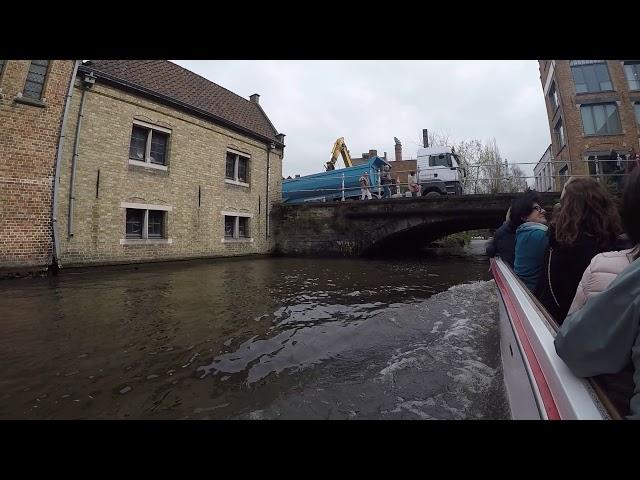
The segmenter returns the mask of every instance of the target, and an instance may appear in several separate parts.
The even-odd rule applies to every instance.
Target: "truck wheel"
[[[423,195],[423,197],[428,198],[438,198],[442,195],[434,190]]]

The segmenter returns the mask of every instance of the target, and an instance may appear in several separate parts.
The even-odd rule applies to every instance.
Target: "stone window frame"
[[[221,241],[223,243],[253,243],[255,239],[251,236],[252,230],[251,219],[253,218],[253,214],[245,212],[231,211],[220,211],[223,218],[223,235]],[[226,236],[226,222],[228,216],[234,218],[234,227],[233,236]],[[247,224],[246,228],[248,231],[248,236],[240,237],[239,234],[240,218],[246,218]]]
[[[132,119],[131,134],[129,145],[128,162],[131,165],[160,170],[167,171],[170,163],[170,149],[172,134],[172,130],[164,127],[147,122],[135,119]],[[130,157],[131,143],[133,135],[133,128],[137,126],[148,130],[145,151],[144,162]],[[152,136],[154,131],[156,131],[167,135],[165,157],[165,161],[164,165],[152,163],[150,159],[150,155]]]
[[[553,130],[555,138],[559,146],[558,151],[562,150],[566,145],[566,135],[564,127],[564,123],[562,117],[560,117],[555,124]]]
[[[14,102],[43,108],[47,107],[46,98],[46,92],[54,60],[47,60],[46,72],[43,81],[39,99],[29,96],[25,96],[24,92],[28,79],[29,73],[34,61],[32,60],[29,64],[29,68],[22,91],[18,92],[16,97],[14,98]]]
[[[120,239],[120,245],[169,245],[173,243],[173,239],[168,236],[168,213],[173,210],[173,206],[163,205],[126,202],[121,202],[120,207],[124,209],[123,216],[123,236],[125,237]],[[126,238],[126,213],[127,209],[145,210],[142,232],[142,238]],[[148,238],[148,223],[149,211],[164,211],[163,226],[163,238]]]
[[[225,151],[225,183],[245,187],[249,187],[251,180],[250,170],[251,162],[251,155],[247,153],[236,150],[232,148],[227,148]],[[227,177],[226,167],[227,165],[227,159],[229,154],[235,155],[234,166],[234,174],[233,178]],[[239,161],[240,157],[246,159],[246,182],[240,181],[238,173],[239,167]]]
[[[555,80],[552,80],[549,89],[547,96],[549,99],[552,107],[551,111],[553,116],[559,107],[559,98],[558,94],[557,87]]]

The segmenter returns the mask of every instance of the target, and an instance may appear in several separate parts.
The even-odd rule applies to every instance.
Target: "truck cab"
[[[460,163],[460,159],[452,147],[427,147],[418,149],[417,156],[418,182],[421,186],[421,192],[423,196],[451,195],[464,195],[462,180],[466,174]]]

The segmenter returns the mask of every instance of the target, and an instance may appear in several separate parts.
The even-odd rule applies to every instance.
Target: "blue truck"
[[[343,189],[345,199],[351,199],[360,198],[360,189],[359,178],[365,171],[369,173],[372,195],[378,196],[379,175],[385,166],[391,166],[382,157],[374,156],[366,163],[346,168],[333,170],[295,178],[282,180],[282,202],[292,204],[310,202],[321,202],[338,201],[343,198]]]

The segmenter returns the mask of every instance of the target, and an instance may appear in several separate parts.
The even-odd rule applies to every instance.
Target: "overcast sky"
[[[377,149],[381,157],[386,150],[389,159],[394,160],[394,135],[403,143],[403,158],[415,158],[420,144],[423,128],[443,133],[455,140],[476,138],[483,141],[495,138],[504,158],[511,162],[537,162],[551,142],[537,61],[532,60],[472,61],[289,61],[199,61],[189,60],[176,63],[246,98],[253,93],[260,93],[260,103],[279,133],[286,134],[283,176],[321,172],[336,139],[343,136],[353,158],[370,149]],[[522,169],[532,175],[533,165],[525,165]],[[344,164],[339,159],[338,169]]]

